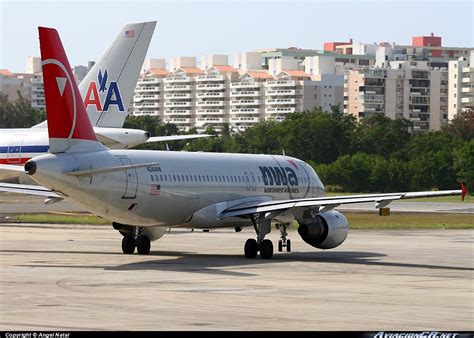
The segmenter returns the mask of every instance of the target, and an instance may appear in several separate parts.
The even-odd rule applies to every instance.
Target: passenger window
[[[177,177],[177,181],[180,182],[180,175],[176,175]]]
[[[194,181],[197,182],[198,180],[197,179],[197,175],[194,175]]]
[[[154,179],[153,175],[150,175],[152,183],[154,180]]]
[[[160,181],[163,181],[163,175],[160,174]]]
[[[158,175],[155,175],[155,179],[158,183],[159,179],[158,181]]]
[[[188,175],[185,175],[186,180],[188,183],[189,179]]]
[[[185,182],[185,178],[184,175],[181,175],[181,178],[182,182]]]
[[[176,181],[176,177],[177,176],[173,175],[173,181]]]

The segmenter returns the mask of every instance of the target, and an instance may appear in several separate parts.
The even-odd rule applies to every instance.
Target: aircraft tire
[[[245,244],[244,249],[244,253],[246,258],[255,258],[257,255],[258,249],[258,245],[256,240],[254,239],[248,239]]]
[[[279,240],[278,245],[278,251],[281,252],[283,251],[283,244],[282,240]]]
[[[146,255],[149,254],[151,246],[151,244],[149,238],[145,235],[139,235],[137,239],[137,248],[138,254],[142,255]]]
[[[133,254],[135,250],[136,245],[134,237],[132,234],[127,234],[123,237],[122,242],[122,250],[124,254]]]
[[[264,239],[260,245],[260,255],[262,259],[271,259],[273,255],[273,245],[271,241],[267,239]]]
[[[291,241],[288,239],[287,238],[286,244],[286,248],[287,252],[291,252]]]

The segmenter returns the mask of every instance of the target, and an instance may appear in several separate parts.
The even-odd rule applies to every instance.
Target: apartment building
[[[267,80],[273,79],[273,77],[264,70],[256,70],[252,71],[247,71],[240,75],[237,81],[231,83],[230,86],[231,91],[230,94],[230,117],[229,122],[231,130],[236,131],[243,131],[265,119],[265,89],[264,85]]]
[[[132,110],[133,115],[140,116],[146,115],[157,116],[163,121],[164,119],[164,84],[163,79],[171,74],[170,72],[163,68],[152,68],[147,70],[141,74],[138,80],[133,99]]]
[[[390,63],[390,68],[379,69],[375,68],[364,68],[346,71],[344,87],[344,113],[354,115],[359,120],[378,114],[382,114],[392,118],[405,118],[413,122],[413,131],[417,132],[440,129],[442,124],[447,123],[448,119],[448,74],[447,69],[433,69],[427,61],[399,61]]]
[[[25,98],[30,98],[31,92],[31,87],[30,82],[32,75],[23,73],[13,73],[6,69],[0,69],[0,91],[8,96],[9,100],[16,100],[20,95]]]
[[[203,74],[197,77],[196,95],[197,101],[196,121],[195,126],[198,132],[203,132],[209,127],[214,128],[217,132],[221,132],[224,125],[230,123],[231,98],[229,94],[231,90],[231,83],[238,78],[238,70],[228,64],[216,65],[212,62],[205,65],[206,69]],[[227,63],[227,60],[220,61]]]
[[[448,104],[449,106],[448,111],[449,119],[451,119],[458,113],[467,107],[474,107],[474,66],[472,63],[474,59],[474,51],[471,50],[470,57],[462,57],[456,60],[450,61],[448,69],[449,75],[449,92]]]

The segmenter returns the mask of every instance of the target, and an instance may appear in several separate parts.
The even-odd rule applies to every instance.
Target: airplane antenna
[[[286,156],[285,153],[284,147],[282,150],[282,155],[285,156]]]
[[[166,146],[167,151],[170,151],[169,146],[167,143]]]

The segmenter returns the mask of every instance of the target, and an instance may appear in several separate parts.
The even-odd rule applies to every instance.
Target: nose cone
[[[25,168],[25,173],[28,175],[34,175],[36,173],[37,167],[36,163],[34,161],[30,160],[29,161],[25,163],[24,170]]]

